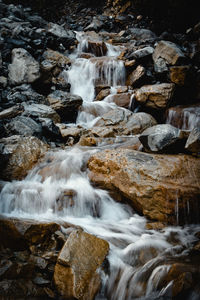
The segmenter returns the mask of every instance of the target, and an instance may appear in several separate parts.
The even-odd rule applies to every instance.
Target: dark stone
[[[30,136],[34,136],[41,137],[42,135],[42,129],[41,125],[37,123],[32,119],[28,117],[20,116],[17,117],[11,120],[12,121],[5,126],[7,131],[9,135],[16,135]]]

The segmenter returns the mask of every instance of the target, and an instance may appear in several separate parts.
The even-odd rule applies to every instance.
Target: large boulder
[[[67,241],[61,251],[58,258],[57,263],[55,267],[54,278],[54,282],[58,292],[64,299],[73,299],[71,298],[86,300],[92,300],[95,296],[99,289],[101,283],[100,276],[97,270],[101,268],[104,261],[107,255],[109,250],[109,246],[107,242],[101,239],[87,233],[81,230],[78,230],[71,233]]]
[[[103,115],[94,125],[93,129],[92,127],[92,131],[97,127],[106,127],[102,130],[108,129],[106,130],[111,129],[114,133],[115,134],[111,136],[120,135],[125,135],[138,134],[142,132],[147,128],[157,124],[157,123],[153,117],[149,114],[145,113],[133,113],[129,110],[120,108],[116,108]]]
[[[160,83],[162,84],[147,85],[143,86],[135,91],[135,98],[137,102],[149,108],[156,109],[156,110],[165,109],[172,99],[173,95],[174,95],[175,85],[172,83]]]
[[[109,190],[116,194],[117,200],[121,196],[128,200],[136,211],[143,214],[153,220],[164,222],[169,224],[173,224],[199,221],[200,193],[199,181],[200,177],[200,160],[188,155],[169,155],[149,154],[127,149],[118,149],[116,150],[107,150],[96,153],[89,159],[88,166],[90,170],[89,177],[93,183]]]
[[[12,64],[9,65],[9,79],[11,84],[14,85],[19,85],[23,83],[31,83],[38,79],[40,76],[39,68],[39,64],[25,49],[21,48],[14,48],[12,52]]]
[[[139,137],[139,139],[143,145],[146,150],[152,152],[158,152],[158,153],[171,151],[172,153],[179,152],[183,151],[186,140],[182,131],[179,129],[168,124],[160,124],[146,129]]]
[[[2,161],[4,161],[3,166],[1,166],[1,177],[5,180],[23,179],[27,174],[27,173],[48,150],[48,146],[37,138],[32,136],[28,137],[24,137],[17,135],[1,139],[0,144],[3,144],[4,146],[1,156],[2,156]]]
[[[172,65],[176,65],[182,63],[186,61],[186,58],[184,54],[178,45],[169,41],[165,41],[163,40],[159,42],[156,47],[153,54],[153,59],[155,63],[160,59],[160,58],[165,60],[167,64]]]
[[[61,117],[63,121],[68,122],[75,122],[76,120],[77,115],[79,107],[81,106],[83,101],[81,97],[77,95],[73,95],[67,92],[61,91],[62,90],[57,90],[50,94],[49,94],[47,98],[50,105]]]

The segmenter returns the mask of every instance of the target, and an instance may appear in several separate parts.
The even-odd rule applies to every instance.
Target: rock
[[[57,24],[50,22],[47,27],[47,31],[52,34],[56,37],[65,39],[69,39],[70,40],[75,38],[75,35],[73,31],[69,30],[66,31],[63,27]]]
[[[105,56],[108,50],[106,44],[104,42],[100,41],[93,41],[89,40],[87,44],[88,45],[84,47],[86,48],[83,48],[83,52],[88,52],[95,55],[97,57]]]
[[[67,141],[70,138],[68,137],[72,137],[73,138],[75,143],[79,141],[80,138],[84,131],[83,128],[80,128],[76,126],[72,127],[73,126],[68,126],[65,124],[57,124],[58,127],[60,131],[60,133],[63,138],[63,139]]]
[[[95,99],[95,101],[101,101],[102,100],[109,95],[110,95],[110,88],[104,88],[106,89],[102,89],[98,94]]]
[[[170,107],[166,112],[166,123],[170,124],[174,126],[183,130],[193,130],[193,128],[198,127],[200,126],[200,105],[198,104],[194,104],[196,105],[184,106],[179,105],[174,107]]]
[[[40,76],[39,68],[39,64],[25,49],[21,48],[16,48],[12,50],[12,64],[9,65],[9,79],[11,84],[14,85],[19,85],[23,83],[31,83],[38,79]]]
[[[170,65],[178,65],[185,62],[186,60],[186,58],[184,54],[181,50],[178,45],[169,41],[165,41],[163,40],[159,42],[158,43],[153,54],[153,59],[156,64],[158,60],[158,59],[162,58],[163,59]]]
[[[154,40],[158,37],[153,32],[147,29],[133,28],[131,28],[127,31],[129,31],[131,38],[131,39],[139,41],[141,40],[145,41]]]
[[[4,76],[0,76],[0,88],[5,88],[7,85],[8,81],[6,77]]]
[[[96,153],[89,159],[88,166],[90,170],[89,177],[93,183],[116,194],[118,200],[120,194],[122,198],[128,199],[130,203],[136,211],[143,214],[149,219],[172,224],[181,224],[191,222],[199,222],[199,209],[200,189],[199,185],[200,171],[200,162],[197,158],[187,155],[169,155],[149,154],[127,149],[118,149],[114,150],[107,150]],[[191,208],[187,212],[187,205]]]
[[[167,72],[168,72],[168,67],[166,61],[162,58],[158,58],[158,60],[157,58],[155,62],[154,60],[154,69],[156,73],[161,74]]]
[[[149,46],[145,47],[141,49],[139,49],[135,51],[130,55],[129,56],[128,58],[131,59],[129,58],[133,59],[137,59],[136,60],[144,58],[152,55],[154,51],[154,48]]]
[[[168,124],[159,124],[161,125],[156,125],[152,127],[148,128],[140,135],[139,139],[143,145],[146,150],[152,152],[156,153],[156,152],[160,153],[165,152],[170,152],[174,153],[183,151],[186,140],[182,135],[182,134],[181,130]]]
[[[54,282],[58,292],[61,296],[67,299],[72,298],[87,300],[93,300],[100,287],[100,276],[97,272],[97,269],[101,268],[104,261],[109,250],[109,246],[107,242],[94,236],[84,232],[80,230],[78,230],[71,233],[67,241],[61,251],[59,255],[54,274]]]
[[[174,94],[175,86],[173,83],[160,83],[162,84],[147,85],[143,86],[135,91],[135,98],[137,102],[149,108],[158,109],[156,110],[165,109],[172,99]]]
[[[54,110],[49,106],[42,104],[34,104],[28,105],[24,104],[24,107],[25,111],[23,115],[26,116],[42,118],[48,118],[52,120],[56,123],[60,122],[60,117],[56,112],[55,110]]]
[[[6,279],[0,282],[0,293],[3,298],[4,296],[4,299],[12,299],[14,294],[15,299],[21,299],[29,297],[30,297],[31,294],[34,297],[40,297],[44,299],[44,298],[46,295],[45,291],[42,288],[38,287],[34,284],[33,284],[31,280],[24,279],[10,280],[6,280]]]
[[[172,82],[180,86],[183,86],[187,84],[188,82],[187,83],[188,72],[190,68],[189,66],[172,66],[174,67],[170,67],[170,78],[171,82]]]
[[[113,131],[115,135],[113,136],[120,135],[127,135],[138,134],[145,130],[147,128],[157,124],[157,123],[154,118],[150,115],[146,113],[133,113],[126,109],[118,108],[116,108],[103,115],[94,125],[94,126],[92,130],[97,126],[98,127],[105,127],[113,130]]]
[[[1,178],[5,180],[13,180],[17,179],[19,180],[24,178],[27,174],[27,173],[37,162],[45,153],[49,147],[47,145],[35,137],[29,136],[31,137],[24,137],[17,135],[9,137],[1,139],[0,142],[4,144],[3,155],[7,157],[7,162],[5,167],[1,173]]]
[[[5,126],[7,131],[9,135],[15,135],[30,136],[34,136],[41,137],[42,135],[42,129],[41,125],[36,122],[31,118],[23,116],[18,116],[14,118]]]
[[[49,94],[47,98],[50,105],[60,116],[63,121],[71,122],[75,122],[76,121],[77,113],[79,108],[82,104],[83,100],[80,96],[74,95],[71,94],[60,90],[57,90],[50,94]]]
[[[15,87],[11,90],[7,96],[7,100],[10,106],[13,105],[17,104],[15,103],[20,103],[25,102],[31,104],[29,103],[34,103],[47,104],[47,102],[46,98],[42,95],[36,92],[32,89],[30,85],[26,84],[23,84],[23,85]]]
[[[45,118],[39,118],[39,122],[41,123],[42,127],[42,132],[45,137],[46,138],[51,140],[49,141],[62,141],[62,137],[60,133],[59,127],[56,125],[54,123],[51,119]]]
[[[44,248],[49,245],[48,244],[50,240],[52,234],[58,230],[60,230],[60,226],[56,223],[50,222],[41,222],[33,220],[29,220],[25,219],[22,220],[14,218],[6,218],[0,217],[0,230],[1,234],[0,237],[1,243],[1,247],[5,248],[9,248],[15,251],[24,250],[33,245],[38,245]],[[41,260],[40,263],[41,265]]]
[[[44,59],[42,63],[42,69],[46,71],[50,71],[52,68],[56,66],[63,69],[64,68],[65,68],[69,65],[71,65],[71,61],[66,55],[62,54],[57,51],[54,51],[50,49],[48,49],[43,53],[43,57]]]
[[[117,106],[125,108],[129,108],[130,103],[131,99],[132,93],[121,93],[117,94],[112,94],[105,99],[105,101],[111,103],[115,103]]]
[[[135,87],[140,83],[144,76],[146,72],[144,67],[140,65],[128,76],[126,83],[126,84],[130,86]]]
[[[92,23],[87,26],[84,30],[86,31],[90,31],[95,30],[93,31],[98,31],[103,27],[104,23],[100,20],[95,17],[93,17]]]
[[[193,153],[199,153],[200,151],[200,127],[196,127],[198,128],[195,128],[191,131],[186,143],[185,148],[187,150]],[[200,123],[199,124],[200,126]]]
[[[13,106],[0,112],[0,119],[4,119],[13,118],[16,116],[20,114],[24,111],[24,109],[22,105],[16,105],[14,106]]]

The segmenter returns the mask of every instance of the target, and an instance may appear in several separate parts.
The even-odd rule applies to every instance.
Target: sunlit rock
[[[157,109],[157,110],[166,108],[172,99],[173,95],[174,95],[175,85],[171,83],[160,83],[162,84],[146,85],[145,85],[135,91],[135,98],[137,102],[149,108]]]
[[[54,282],[56,287],[59,294],[66,299],[74,298],[78,299],[87,300],[93,300],[100,287],[101,279],[100,281],[100,276],[96,269],[102,268],[102,264],[105,259],[107,255],[109,250],[109,246],[107,242],[94,236],[80,230],[71,233],[67,241],[61,251],[59,255],[54,274]]]
[[[126,149],[120,149],[116,150],[109,150],[98,152],[90,158],[88,165],[91,172],[89,176],[92,182],[116,193],[129,200],[136,211],[141,213],[151,219],[173,224],[189,222],[195,222],[199,221],[199,215],[198,213],[200,205],[199,201],[200,197],[199,178],[200,180],[200,163],[198,159],[187,155],[168,155],[148,154]]]
[[[186,58],[184,54],[178,45],[169,41],[165,41],[163,40],[159,42],[156,47],[153,54],[153,59],[155,63],[156,63],[158,59],[162,58],[163,59],[170,65],[175,65],[186,62]]]

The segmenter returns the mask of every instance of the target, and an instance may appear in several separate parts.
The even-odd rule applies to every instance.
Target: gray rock
[[[104,23],[100,20],[95,17],[93,17],[92,23],[87,26],[84,30],[86,31],[90,31],[95,30],[93,31],[98,31],[103,27]]]
[[[31,83],[38,79],[40,76],[39,68],[39,64],[25,49],[21,48],[16,48],[12,50],[12,64],[10,64],[8,68],[9,70],[9,79],[11,84],[14,85],[19,85],[23,83]]]
[[[200,153],[200,124],[199,122],[199,126],[195,128],[191,131],[186,143],[185,148],[187,150],[193,153]]]
[[[158,37],[153,32],[147,29],[134,28],[130,28],[132,29],[129,29],[130,35],[131,33],[131,38],[135,40],[144,40],[142,41],[149,40],[154,40]]]
[[[42,95],[34,91],[29,84],[23,84],[23,85],[15,87],[10,91],[7,97],[8,102],[13,104],[25,102],[26,103],[33,103],[48,104],[48,103],[45,97]]]
[[[79,107],[81,106],[83,101],[81,97],[77,95],[73,95],[67,92],[61,91],[62,90],[57,90],[52,93],[48,95],[47,99],[50,105],[61,117],[63,121],[70,122],[75,122],[76,120],[77,115]]]
[[[56,111],[49,106],[42,104],[29,104],[31,105],[24,104],[24,107],[25,111],[23,115],[26,116],[35,117],[44,118],[48,118],[54,121],[55,123],[60,122],[60,118]]]
[[[152,55],[154,51],[154,48],[149,46],[145,47],[141,49],[139,49],[133,52],[131,56],[129,56],[130,59],[130,57],[134,59],[139,59]]]
[[[47,31],[55,36],[59,38],[74,38],[75,36],[76,35],[72,32],[74,31],[68,30],[66,31],[63,27],[57,24],[50,22],[49,24],[48,22],[48,27]]]
[[[12,119],[10,123],[9,123],[5,126],[7,131],[9,135],[15,135],[32,136],[39,136],[39,138],[42,134],[42,129],[41,125],[37,123],[32,119],[28,117],[22,116],[18,116],[13,119]]]
[[[2,56],[0,51],[0,69],[2,66]]]
[[[167,41],[161,40],[157,45],[153,54],[153,59],[155,64],[159,64],[157,63],[160,58],[164,59],[169,65],[175,65],[185,62],[186,58],[184,54],[179,47],[179,46],[174,43]]]
[[[156,125],[147,129],[140,135],[139,139],[143,145],[146,150],[152,152],[164,152],[171,151],[176,152],[180,150],[183,150],[183,144],[185,141],[185,137],[184,139],[181,130],[168,124],[162,124],[160,125]],[[181,143],[182,149],[180,149],[180,145]]]
[[[125,135],[138,134],[145,130],[147,128],[157,124],[157,123],[154,118],[150,115],[146,113],[133,113],[129,110],[120,108],[117,108],[112,110],[105,114],[99,119],[91,130],[92,133],[94,130],[94,136],[97,132],[97,130],[95,130],[96,126],[99,127],[106,127],[108,131],[103,130],[103,134],[108,136]],[[111,135],[111,133],[108,129],[112,129],[113,133]],[[101,132],[101,135],[102,135],[102,130],[100,131],[98,128],[98,132]]]

